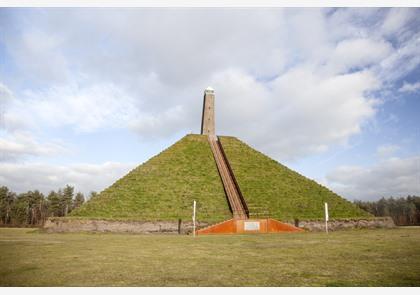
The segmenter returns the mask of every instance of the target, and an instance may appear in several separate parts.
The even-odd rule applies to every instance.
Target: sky
[[[382,197],[420,195],[420,8],[414,8],[169,8],[0,8],[0,183],[19,193],[36,189],[46,193],[69,184],[87,195],[91,191],[101,191],[132,169],[168,147],[187,134],[200,132],[203,90],[210,85],[216,91],[216,134],[236,137],[292,169],[328,187],[349,200],[376,200]]]

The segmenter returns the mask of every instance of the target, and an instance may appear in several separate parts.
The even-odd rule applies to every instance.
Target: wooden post
[[[329,204],[325,203],[325,228],[327,235],[328,233],[328,222],[329,218],[328,211],[328,205]]]
[[[196,227],[196,202],[194,199],[193,206],[193,218],[192,216],[193,222],[193,235],[195,238],[196,233],[196,229],[195,231]]]

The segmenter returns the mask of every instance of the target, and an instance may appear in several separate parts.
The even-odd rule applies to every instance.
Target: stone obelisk
[[[214,91],[211,87],[207,87],[204,92],[203,110],[201,128],[201,133],[202,135],[206,135],[215,136],[215,121],[214,104],[215,96]]]

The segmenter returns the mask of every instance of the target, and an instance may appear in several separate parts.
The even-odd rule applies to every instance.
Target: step
[[[208,139],[222,182],[234,219],[247,219],[248,217],[247,208],[244,200],[240,192],[239,186],[234,178],[234,176],[220,142],[216,136],[209,136]]]

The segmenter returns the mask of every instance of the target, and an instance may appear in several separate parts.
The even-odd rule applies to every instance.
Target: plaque
[[[260,229],[260,223],[259,221],[255,222],[245,221],[244,224],[244,230],[247,231],[259,231]]]

